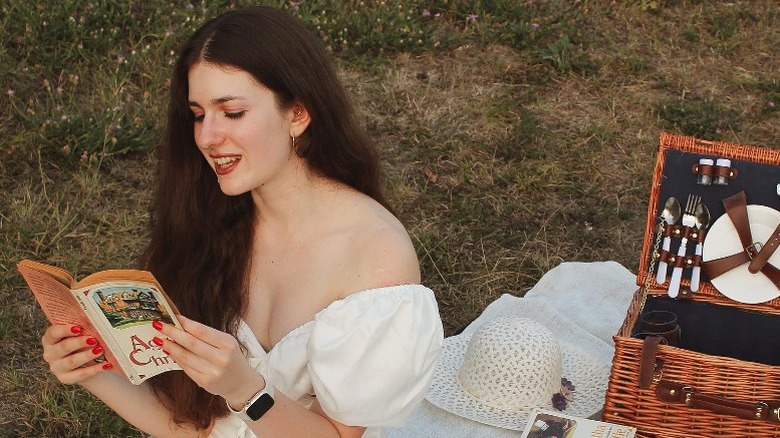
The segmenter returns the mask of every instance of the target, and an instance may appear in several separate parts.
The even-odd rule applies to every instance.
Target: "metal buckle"
[[[751,261],[756,257],[763,247],[763,244],[760,242],[755,242],[748,246],[749,247],[744,248],[745,253],[746,253]]]
[[[652,379],[653,383],[657,383],[661,381],[663,377],[663,372],[664,362],[661,360],[657,360],[653,365],[653,375]],[[661,341],[667,341],[662,337],[661,337]]]
[[[684,393],[684,403],[689,406],[691,405],[692,397],[695,392],[695,388],[688,386],[686,386],[682,388],[682,392]]]
[[[763,410],[769,410],[769,405],[765,402],[757,402],[756,405],[756,409],[755,418],[757,419],[761,419]]]

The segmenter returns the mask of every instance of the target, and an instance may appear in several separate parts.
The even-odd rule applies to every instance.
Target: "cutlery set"
[[[673,265],[671,277],[669,281],[668,295],[674,299],[679,295],[683,269],[691,268],[690,288],[693,293],[699,289],[700,281],[702,246],[706,230],[710,223],[710,214],[708,208],[702,203],[700,195],[688,195],[684,210],[675,197],[671,197],[667,200],[661,213],[661,219],[665,223],[663,244],[659,253],[659,262],[655,280],[659,284],[665,284],[667,279],[668,266]],[[681,238],[676,254],[671,253],[671,240],[672,236]],[[693,256],[688,255],[688,242],[696,242]],[[681,226],[675,225],[681,219]]]

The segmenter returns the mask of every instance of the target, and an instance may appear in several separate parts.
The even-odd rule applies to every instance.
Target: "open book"
[[[80,325],[83,329],[83,334],[95,337],[104,349],[104,354],[95,361],[108,361],[113,365],[111,371],[124,376],[134,384],[138,384],[151,377],[167,371],[181,369],[162,349],[153,343],[152,338],[160,334],[152,326],[152,321],[157,320],[180,327],[175,315],[179,312],[150,272],[139,270],[108,270],[95,273],[77,282],[70,273],[60,268],[28,260],[23,260],[16,265],[51,324],[65,324]]]
[[[635,437],[636,428],[602,421],[565,415],[560,412],[541,409],[534,409],[529,416],[528,423],[520,438],[628,438]]]

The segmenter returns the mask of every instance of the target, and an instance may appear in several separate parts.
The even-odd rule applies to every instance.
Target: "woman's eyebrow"
[[[229,95],[222,97],[213,99],[209,102],[213,105],[218,105],[232,101],[239,100],[246,100],[246,97],[240,96],[233,96]],[[188,105],[201,108],[200,104],[194,101],[188,101]]]

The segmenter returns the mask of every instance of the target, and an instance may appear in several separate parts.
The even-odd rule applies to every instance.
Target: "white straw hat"
[[[529,415],[534,408],[555,409],[553,401],[555,395],[557,407],[565,407],[561,413],[585,418],[596,414],[603,406],[610,365],[590,352],[588,342],[571,343],[576,332],[557,336],[539,322],[514,315],[498,317],[485,323],[475,331],[444,339],[442,358],[426,397],[432,403],[440,408],[460,416],[489,425],[521,431],[525,426]],[[566,379],[574,388],[573,394],[562,391],[562,379]]]

